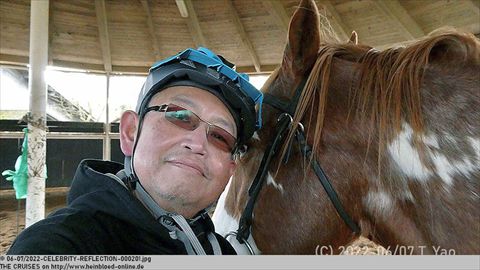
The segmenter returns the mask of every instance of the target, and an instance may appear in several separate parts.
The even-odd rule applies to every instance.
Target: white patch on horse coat
[[[476,138],[470,137],[468,138],[471,144],[473,149],[474,149],[475,155],[475,159],[476,163],[475,165],[476,167],[480,167],[480,138]]]
[[[426,183],[435,172],[449,188],[453,183],[453,176],[458,174],[468,177],[475,171],[479,169],[479,159],[475,158],[473,162],[466,156],[461,160],[449,160],[444,154],[440,153],[440,149],[437,136],[433,135],[429,135],[424,138],[425,145],[430,146],[426,150],[425,154],[433,163],[436,171],[433,172],[423,165],[420,159],[418,151],[413,147],[411,142],[413,131],[409,125],[404,123],[402,131],[394,141],[389,145],[388,149],[391,156],[403,173],[410,178],[421,182]],[[468,139],[477,154],[480,140],[470,137]],[[452,136],[445,134],[443,139],[453,144],[457,143]]]
[[[279,184],[275,181],[270,173],[270,171],[267,176],[267,184],[272,185],[280,191],[283,196],[284,193],[284,189],[282,184]]]
[[[418,180],[424,182],[428,180],[432,173],[424,166],[420,160],[419,154],[415,148],[410,143],[413,131],[408,124],[404,124],[402,131],[392,143],[388,146],[388,150],[391,156],[403,173],[407,176]],[[429,139],[433,141],[433,138]]]
[[[225,189],[221,195],[218,201],[213,215],[212,220],[214,224],[216,232],[224,237],[230,232],[236,232],[239,226],[239,222],[235,219],[226,211],[225,206],[225,200],[232,180],[231,178]],[[233,236],[229,236],[227,239],[239,255],[250,255],[247,247],[243,244],[239,243],[237,239]],[[252,247],[255,254],[261,254],[261,251],[257,247],[252,235],[251,233],[247,241]]]
[[[406,201],[409,201],[414,203],[415,201],[414,197],[410,190],[409,189],[405,189],[402,194],[403,196],[401,198]]]
[[[437,173],[445,183],[449,186],[451,186],[453,181],[452,176],[455,174],[461,174],[467,177],[475,170],[475,166],[471,161],[466,158],[461,161],[450,161],[442,154],[437,153],[432,155],[432,160],[434,163]]]
[[[370,191],[367,195],[363,200],[363,203],[366,208],[372,212],[375,216],[388,217],[391,213],[395,203],[388,193],[382,191],[376,192]]]

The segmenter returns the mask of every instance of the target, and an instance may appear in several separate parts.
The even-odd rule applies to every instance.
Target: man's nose
[[[182,146],[191,150],[195,153],[204,155],[206,153],[206,149],[208,142],[207,133],[207,129],[208,127],[206,123],[200,123],[200,124],[197,128],[192,131],[188,131],[187,137],[185,139],[182,143]]]

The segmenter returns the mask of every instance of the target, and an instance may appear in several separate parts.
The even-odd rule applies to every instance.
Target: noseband
[[[294,115],[299,99],[308,78],[305,78],[297,88],[293,99],[287,103],[267,93],[264,94],[264,103],[269,105],[275,108],[281,112],[278,118],[276,126],[276,134],[273,141],[271,141],[266,150],[263,157],[256,175],[248,191],[249,199],[246,205],[239,222],[239,227],[237,231],[228,233],[225,237],[234,236],[241,244],[245,244],[252,255],[254,254],[253,249],[247,241],[251,233],[253,217],[253,210],[259,194],[264,184],[268,170],[273,158],[278,151],[293,121],[292,115]],[[350,229],[357,235],[360,231],[359,227],[345,210],[336,192],[315,156],[307,142],[303,127],[300,122],[296,131],[295,129],[295,138],[302,154],[306,160],[311,159],[311,166],[339,215]],[[288,161],[293,143],[293,139],[288,145],[287,152],[283,161],[285,165]]]

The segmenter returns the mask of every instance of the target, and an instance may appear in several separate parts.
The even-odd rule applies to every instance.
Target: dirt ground
[[[0,196],[0,254],[5,254],[8,249],[15,238],[25,227],[25,199],[16,201],[15,196],[12,192],[5,192],[1,191]],[[67,189],[55,189],[47,192],[45,200],[46,206],[45,208],[46,216],[52,212],[66,205],[66,199]]]

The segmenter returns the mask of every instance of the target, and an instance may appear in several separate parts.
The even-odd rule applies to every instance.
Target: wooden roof
[[[280,63],[287,33],[289,19],[298,4],[299,0],[160,0],[50,0],[49,31],[49,61],[51,65],[104,72],[145,73],[153,62],[174,54],[188,47],[206,46],[236,64],[238,70],[246,72],[270,72]],[[445,26],[453,26],[476,34],[480,34],[480,0],[355,0],[316,1],[321,13],[325,14],[340,38],[346,40],[352,30],[357,31],[361,43],[381,48],[421,37],[433,30]],[[0,64],[25,66],[28,62],[30,5],[30,0],[0,0]]]

